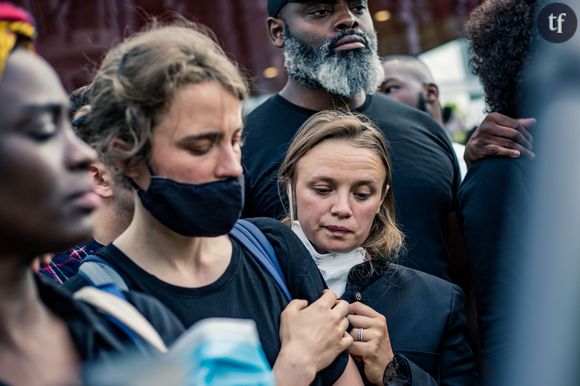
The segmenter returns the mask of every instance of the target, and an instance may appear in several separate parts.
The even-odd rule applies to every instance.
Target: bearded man
[[[246,137],[242,159],[246,173],[246,202],[244,210],[244,217],[265,216],[283,218],[286,199],[277,182],[277,173],[288,146],[299,127],[314,113],[328,109],[352,110],[365,116],[380,128],[390,143],[393,169],[393,186],[399,223],[406,236],[406,252],[398,260],[402,264],[451,281],[452,272],[447,243],[448,216],[455,210],[455,197],[460,178],[457,162],[452,146],[442,128],[426,114],[374,93],[383,79],[383,71],[377,52],[377,37],[368,8],[367,0],[298,1],[284,0],[268,0],[268,28],[273,44],[283,50],[288,80],[283,89],[254,110],[247,118],[245,127]]]

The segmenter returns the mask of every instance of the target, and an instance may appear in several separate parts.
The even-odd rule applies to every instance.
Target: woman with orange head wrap
[[[0,3],[0,384],[36,386],[67,385],[78,385],[82,378],[80,369],[83,362],[103,357],[112,352],[128,351],[133,345],[132,341],[105,317],[86,304],[72,299],[69,295],[36,276],[30,265],[35,256],[63,249],[89,238],[92,233],[91,211],[97,206],[95,200],[91,199],[92,181],[86,169],[94,157],[94,152],[74,135],[67,116],[68,98],[54,70],[41,58],[30,51],[35,34],[32,19],[26,12],[6,3]],[[166,318],[174,316],[166,313],[156,317],[164,317],[163,326],[168,327],[164,332],[156,325],[161,335],[168,341],[181,331],[179,321]],[[157,312],[165,310],[151,299],[148,306],[156,306]],[[178,323],[172,332],[166,322]],[[140,298],[143,305],[147,299]]]

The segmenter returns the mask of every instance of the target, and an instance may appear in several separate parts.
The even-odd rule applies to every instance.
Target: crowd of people
[[[281,90],[243,118],[241,106],[250,94],[244,75],[204,27],[182,19],[168,23],[153,22],[109,49],[90,83],[67,96],[51,66],[33,51],[36,32],[31,14],[11,4],[0,4],[0,385],[57,386],[92,384],[83,370],[86,363],[114,361],[120,354],[161,355],[152,343],[135,335],[122,318],[86,298],[87,287],[114,295],[144,318],[167,346],[198,322],[215,317],[253,320],[276,385],[422,385],[465,386],[491,382],[509,344],[506,328],[509,308],[498,294],[512,277],[505,256],[517,247],[507,225],[520,210],[533,158],[533,112],[519,108],[526,101],[518,83],[532,54],[535,1],[488,0],[474,10],[465,29],[473,51],[472,66],[484,85],[489,112],[464,149],[467,172],[461,173],[456,151],[443,130],[439,91],[427,67],[415,58],[400,56],[379,58],[377,37],[366,0],[299,1],[268,0],[267,29],[273,45],[282,50],[288,79]]]

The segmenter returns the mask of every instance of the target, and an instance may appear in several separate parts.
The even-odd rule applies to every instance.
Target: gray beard
[[[384,75],[380,60],[377,54],[377,41],[376,32],[368,35],[352,30],[346,30],[334,38],[327,40],[318,48],[312,48],[307,44],[295,38],[287,29],[284,44],[284,63],[288,76],[299,83],[311,88],[343,97],[352,100],[362,91],[366,94],[373,94],[382,82]],[[355,34],[362,37],[366,43],[368,47],[344,52],[334,52],[333,48],[337,42],[345,36]]]

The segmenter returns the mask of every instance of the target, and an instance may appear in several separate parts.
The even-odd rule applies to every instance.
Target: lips
[[[88,211],[92,211],[100,205],[101,201],[100,197],[92,190],[80,192],[70,195],[67,200],[75,207],[84,210]]]
[[[334,51],[342,51],[363,48],[367,47],[364,40],[360,35],[351,34],[344,37],[339,40],[334,46]]]
[[[338,226],[334,226],[330,225],[328,226],[324,226],[324,228],[325,228],[332,233],[338,235],[344,235],[352,232],[349,228]]]

